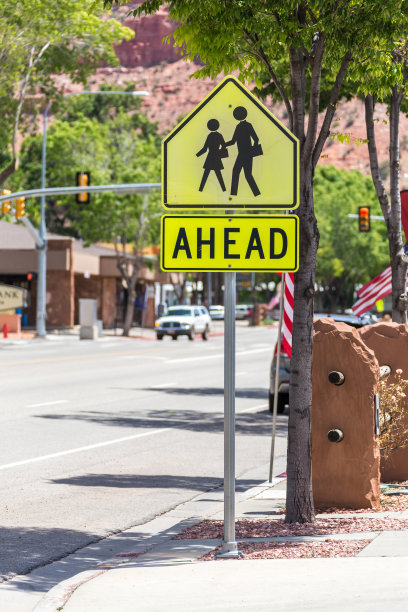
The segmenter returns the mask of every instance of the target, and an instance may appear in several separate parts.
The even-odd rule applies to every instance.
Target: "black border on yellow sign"
[[[297,182],[298,170],[297,164],[299,155],[298,148],[298,140],[273,117],[271,113],[234,77],[226,77],[168,136],[163,141],[163,190],[162,194],[163,198],[162,204],[168,209],[227,209],[231,208],[236,209],[253,209],[257,210],[264,209],[293,209],[297,207],[298,186]],[[231,204],[172,204],[167,202],[167,145],[210,100],[229,82],[233,82],[241,91],[280,131],[284,133],[294,146],[293,165],[293,174],[294,178],[293,185],[293,200],[291,204]]]
[[[295,250],[295,266],[288,268],[279,267],[269,268],[262,267],[260,268],[246,268],[234,267],[234,263],[229,267],[225,267],[215,266],[213,269],[207,266],[199,267],[195,266],[189,267],[164,267],[165,240],[165,232],[164,227],[166,219],[181,219],[185,221],[188,219],[201,219],[210,220],[216,218],[220,218],[225,220],[229,217],[222,215],[176,215],[172,214],[170,215],[163,215],[161,219],[161,250],[160,257],[162,270],[168,272],[181,272],[196,271],[200,272],[204,271],[233,272],[244,272],[248,273],[253,272],[297,272],[299,265],[299,255],[298,251],[299,231],[299,219],[295,214],[285,215],[233,215],[234,220],[241,219],[247,220],[252,218],[257,221],[264,219],[270,220],[283,219],[287,220],[292,218],[295,222],[296,233]]]

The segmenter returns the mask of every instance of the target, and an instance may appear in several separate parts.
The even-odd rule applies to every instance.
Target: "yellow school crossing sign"
[[[294,215],[257,215],[251,216],[235,215],[213,216],[212,215],[163,215],[162,221],[161,268],[165,271],[262,271],[260,270],[295,272],[298,266],[298,218]]]
[[[162,148],[162,204],[169,209],[189,209],[200,208],[223,209],[295,209],[299,202],[299,144],[297,138],[282,124],[234,77],[228,76],[180,123],[175,127],[163,141]]]

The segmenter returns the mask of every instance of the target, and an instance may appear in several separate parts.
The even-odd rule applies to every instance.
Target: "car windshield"
[[[179,308],[169,308],[167,314],[167,315],[172,316],[191,316],[191,310],[187,309]]]

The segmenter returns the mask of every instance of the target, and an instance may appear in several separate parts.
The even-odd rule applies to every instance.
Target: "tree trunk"
[[[3,184],[16,170],[17,160],[18,159],[14,158],[7,167],[3,169],[0,173],[0,185],[4,185]]]
[[[126,307],[125,319],[124,321],[123,336],[129,336],[129,333],[132,326],[133,321],[135,301],[136,297],[136,293],[135,288],[131,289],[129,287],[128,292]]]
[[[392,275],[392,322],[403,323],[407,322],[406,276],[407,270],[407,264],[402,260],[401,255],[403,251],[403,245],[401,233],[401,210],[400,187],[400,165],[399,142],[399,120],[401,100],[401,96],[398,89],[395,85],[392,91],[390,109],[390,146],[389,150],[390,160],[390,191],[391,211],[388,228],[389,244]]]
[[[133,270],[131,275],[128,281],[128,292],[124,325],[123,332],[123,336],[129,336],[130,330],[132,326],[133,322],[135,304],[136,296],[136,285],[138,277],[139,271],[139,266],[135,261],[133,265]]]
[[[406,265],[401,258],[403,247],[401,232],[401,208],[399,179],[400,175],[399,148],[399,117],[401,101],[401,93],[395,86],[392,91],[390,106],[390,137],[389,158],[390,180],[390,200],[388,196],[379,169],[374,127],[374,101],[371,95],[366,96],[365,103],[365,114],[371,174],[387,227],[392,275],[392,321],[405,324],[407,320],[406,309]]]
[[[313,305],[316,259],[319,235],[313,209],[313,183],[312,173],[310,170],[301,180],[301,204],[297,212],[300,220],[300,267],[295,276],[295,284],[293,330],[294,330],[291,363],[290,388],[290,403],[288,433],[286,522],[310,522],[314,520],[314,510],[312,488],[311,455],[312,362],[313,316]]]

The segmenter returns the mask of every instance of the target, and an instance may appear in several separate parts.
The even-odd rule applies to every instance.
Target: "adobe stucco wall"
[[[364,342],[375,354],[380,366],[389,365],[391,369],[391,373],[388,380],[392,382],[397,369],[402,369],[402,378],[408,379],[408,326],[401,324],[389,322],[390,323],[379,323],[361,328],[359,332]],[[392,452],[387,461],[381,458],[381,480],[387,482],[395,480],[400,481],[408,479],[408,447],[406,447]],[[407,402],[406,426],[408,426],[408,400]]]
[[[47,246],[48,250],[47,257],[47,281],[46,304],[46,313],[47,319],[46,323],[48,327],[59,327],[64,326],[71,327],[74,323],[74,277],[72,265],[73,249],[73,239],[50,239]]]
[[[336,323],[331,319],[321,319],[316,321],[314,327],[313,373],[312,434],[312,468],[314,503],[317,508],[340,507],[353,509],[364,508],[378,508],[380,501],[380,457],[379,442],[374,430],[374,395],[377,391],[379,371],[378,363],[374,354],[363,342],[357,330],[343,323]],[[346,381],[340,387],[329,382],[328,375],[333,370],[343,372]],[[328,432],[333,429],[341,429],[345,438],[340,442],[329,442]]]
[[[73,274],[69,271],[47,271],[47,288],[46,299],[47,327],[58,327],[65,326],[70,327],[74,325],[74,299]]]

